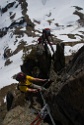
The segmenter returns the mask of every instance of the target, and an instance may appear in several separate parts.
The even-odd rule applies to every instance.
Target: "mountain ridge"
[[[0,89],[1,87],[0,93],[1,97],[0,98],[0,124],[7,125],[16,124],[21,125],[29,123],[33,120],[31,116],[35,117],[36,115],[33,114],[28,116],[28,112],[30,115],[31,111],[29,108],[29,100],[27,103],[24,96],[17,89],[17,82],[14,77],[21,69],[21,65],[23,65],[23,57],[25,53],[30,54],[35,47],[39,48],[37,40],[41,34],[43,28],[47,27],[51,28],[54,40],[54,45],[52,45],[55,51],[55,56],[58,55],[58,61],[55,57],[55,63],[51,62],[50,78],[55,80],[54,81],[48,90],[45,96],[49,104],[50,108],[53,113],[52,114],[55,119],[57,124],[70,125],[83,125],[83,115],[84,111],[83,100],[82,102],[84,96],[83,91],[83,85],[81,81],[83,81],[83,56],[84,34],[84,9],[83,5],[84,1],[82,0],[73,0],[69,1],[69,0],[65,1],[61,0],[59,2],[56,0],[40,0],[42,1],[36,0],[37,1],[29,0],[14,0],[4,1],[0,0],[1,4],[0,11],[0,16],[1,20],[0,25],[0,61]],[[8,91],[12,91],[14,95],[13,109],[10,110],[10,112],[7,112],[6,101],[6,95]],[[61,59],[63,52],[67,61],[65,68],[59,72],[55,71],[59,64],[63,63]],[[65,43],[65,47],[61,54],[56,52],[57,44],[59,48],[61,43]],[[16,112],[17,111],[19,112],[14,114],[16,115],[22,112],[20,116],[21,123],[18,119],[20,117],[12,117],[12,113]],[[39,67],[45,72],[46,68],[43,69],[42,67],[48,67],[45,65],[41,65],[46,61],[41,61]],[[53,55],[48,45],[49,51],[53,59]],[[38,101],[36,107],[37,109],[39,106]],[[45,58],[38,58],[38,62],[40,60]],[[9,122],[10,115],[12,120]],[[53,106],[52,108],[52,101],[55,106]],[[37,63],[37,58],[35,59],[36,63]],[[48,63],[50,67],[50,63],[48,62]],[[77,96],[79,98],[76,98],[76,94]],[[28,110],[25,108],[28,107]],[[53,70],[54,64],[55,66]],[[26,109],[26,114],[25,112]],[[45,124],[47,123],[42,123]]]

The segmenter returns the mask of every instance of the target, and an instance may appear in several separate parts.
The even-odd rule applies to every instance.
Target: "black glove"
[[[50,82],[52,80],[48,79],[45,79],[45,82]]]
[[[47,78],[47,82],[50,82],[52,80],[48,79]]]
[[[50,83],[54,82],[54,80],[48,79],[47,78],[47,82],[51,82]]]

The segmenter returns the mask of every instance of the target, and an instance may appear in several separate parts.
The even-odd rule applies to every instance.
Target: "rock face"
[[[3,125],[16,125],[14,124],[19,125],[25,125],[23,124],[27,125],[30,125],[32,122],[36,117],[36,115],[34,115],[31,109],[30,110],[26,104],[25,107],[18,106],[11,110],[11,112],[8,112],[3,122]],[[49,125],[47,123],[43,123],[43,122],[40,124]]]
[[[32,122],[35,117],[36,116],[32,115],[30,108],[29,110],[26,104],[25,107],[18,106],[11,110],[11,112],[8,112],[3,122],[3,125],[15,125],[15,124],[19,125],[28,124],[28,125]],[[19,116],[19,120],[18,118]]]
[[[64,43],[59,43],[58,42],[56,51],[53,56],[54,64],[54,70],[57,72],[61,71],[63,67],[64,69],[65,65],[65,61],[64,50]]]
[[[84,45],[75,55],[73,59],[67,67],[66,65],[66,67],[58,78],[59,79],[55,82],[53,84],[50,88],[49,90],[48,97],[46,97],[47,100],[51,108],[52,113],[54,118],[64,125],[83,125],[84,123],[84,100],[83,102],[84,94],[84,76]]]
[[[41,44],[40,44],[38,45],[32,49],[31,53],[25,57],[23,64],[21,67],[21,69],[22,71],[35,77],[46,78],[50,77],[49,76],[49,72],[51,64],[51,55],[49,50],[47,46],[47,49],[44,48],[46,47]],[[36,75],[37,73],[37,77]]]
[[[52,62],[51,57],[52,56],[48,53],[46,53],[50,55],[48,56],[47,57],[43,47],[43,51],[41,46],[40,44],[39,49],[37,45],[35,49],[35,50],[32,51],[28,57],[26,61],[23,66],[22,67],[24,72],[31,73],[32,75],[32,67],[38,67],[40,72],[39,73],[39,74],[43,73],[47,75],[44,76],[47,76],[54,81],[48,88],[46,92],[44,94],[46,101],[49,105],[51,113],[56,123],[56,125],[84,125],[84,100],[83,102],[84,96],[84,72],[84,46],[75,54],[73,58],[65,67],[58,75],[56,71],[55,70],[53,65],[54,63],[54,59]],[[13,125],[18,123],[18,125],[23,125],[24,123],[26,124],[32,122],[32,119],[36,117],[36,114],[32,113],[32,111],[33,110],[29,109],[29,101],[26,101],[25,99],[25,95],[22,93],[18,92],[16,88],[16,84],[11,85],[11,86],[1,89],[0,94],[0,100],[1,104],[0,109],[0,125]],[[4,103],[3,99],[7,93],[7,91],[11,91],[9,90],[13,90],[14,98],[12,108],[9,112],[7,110],[6,103]],[[35,103],[37,104],[36,106],[39,112],[39,109],[41,109],[41,106],[42,100],[38,93],[35,98],[32,94]],[[44,123],[42,124],[46,124],[48,123]],[[28,64],[25,65],[25,63],[26,63]],[[45,72],[46,70],[46,74]]]

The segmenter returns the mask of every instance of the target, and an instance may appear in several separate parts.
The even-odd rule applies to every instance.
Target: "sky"
[[[52,34],[56,35],[58,39],[60,39],[59,38],[63,40],[63,42],[73,42],[81,40],[81,38],[80,36],[76,36],[76,39],[71,39],[66,36],[61,34],[66,34],[70,33],[73,34],[77,34],[77,33],[81,35],[81,32],[78,31],[84,31],[84,27],[79,26],[77,22],[77,20],[80,18],[76,15],[73,15],[74,10],[75,12],[75,7],[72,6],[78,6],[82,8],[83,8],[83,10],[80,10],[80,12],[84,13],[84,5],[84,0],[45,0],[26,0],[28,3],[28,8],[27,14],[28,14],[30,19],[34,22],[34,20],[40,21],[40,24],[35,23],[35,29],[41,31],[42,31],[43,28],[47,27],[51,28]],[[20,42],[14,43],[15,39],[16,40],[16,35],[12,35],[11,28],[4,37],[0,38],[0,88],[2,88],[13,83],[17,83],[17,81],[13,79],[13,75],[14,75],[21,71],[20,66],[23,63],[22,60],[23,51],[21,51],[17,54],[9,58],[12,63],[6,67],[5,64],[6,59],[4,59],[3,54],[6,47],[11,48],[11,51],[14,51],[23,38],[25,40],[26,40],[28,45],[35,44],[37,44],[37,42],[31,42],[38,39],[36,38],[38,37],[33,38],[28,36],[24,34],[24,36],[20,38],[17,38],[17,40]],[[0,29],[4,27],[8,27],[13,22],[10,19],[10,12],[12,12],[12,16],[15,12],[16,14],[14,19],[18,21],[23,15],[22,14],[21,6],[19,4],[17,9],[16,6],[18,3],[18,1],[17,0],[13,7],[9,9],[6,13],[2,14],[0,11]],[[82,42],[81,44],[77,44],[73,46],[65,46],[65,56],[70,55],[74,52],[76,52],[84,45]],[[8,3],[15,1],[13,0],[0,0],[0,2],[1,8],[5,7],[7,4]],[[52,24],[50,26],[48,22],[46,21],[51,20],[52,20]],[[59,23],[60,27],[56,27],[55,23]],[[25,27],[24,24],[21,30],[25,30]],[[56,45],[53,45],[54,50],[56,50]],[[67,27],[67,25],[72,25],[71,27]],[[52,50],[51,53],[52,55]]]

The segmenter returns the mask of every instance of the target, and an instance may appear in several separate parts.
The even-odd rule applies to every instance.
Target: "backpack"
[[[8,111],[11,109],[14,97],[12,93],[13,92],[8,91],[6,97],[7,108],[7,112]]]
[[[47,35],[48,36],[52,35],[51,34],[51,30],[49,28],[45,28],[44,30],[43,28],[43,34]]]

